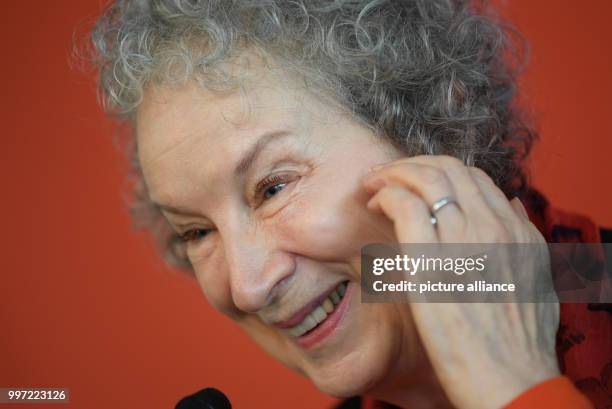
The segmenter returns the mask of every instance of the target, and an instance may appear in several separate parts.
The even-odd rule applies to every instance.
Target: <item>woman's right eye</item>
[[[209,234],[210,230],[208,229],[191,229],[180,235],[181,240],[185,242],[191,242],[198,241],[202,239]]]

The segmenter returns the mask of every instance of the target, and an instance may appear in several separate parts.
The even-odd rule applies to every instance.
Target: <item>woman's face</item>
[[[360,303],[360,248],[368,243],[395,241],[392,224],[385,218],[366,209],[368,196],[359,182],[372,166],[398,158],[400,153],[369,130],[324,100],[294,87],[262,69],[255,68],[259,74],[247,83],[244,93],[215,94],[193,83],[177,88],[149,87],[136,117],[139,158],[152,200],[158,204],[171,225],[187,242],[187,251],[202,289],[211,304],[240,325],[269,353],[288,366],[307,375],[321,390],[336,396],[347,396],[367,391],[407,366],[418,365],[415,351],[417,340],[406,306]]]

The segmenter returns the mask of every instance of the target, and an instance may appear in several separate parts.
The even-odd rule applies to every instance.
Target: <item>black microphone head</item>
[[[180,400],[175,407],[175,409],[231,409],[231,404],[228,398],[219,390],[212,388],[205,388],[191,395],[189,395]]]

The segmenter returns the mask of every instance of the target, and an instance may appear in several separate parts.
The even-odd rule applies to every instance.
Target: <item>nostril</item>
[[[269,305],[286,293],[293,280],[294,274],[290,274],[282,278],[272,289],[269,293],[266,301],[266,305]]]
[[[242,240],[233,242],[226,247],[226,259],[228,268],[231,297],[236,307],[244,312],[255,313],[274,302],[276,298],[281,296],[287,288],[290,282],[289,278],[293,275],[296,269],[295,257],[290,253],[278,250],[270,251],[267,247],[271,243],[266,240],[266,247],[259,246],[260,242],[255,243]]]
[[[264,281],[258,280],[256,275],[252,275],[248,276],[242,276],[233,279],[231,285],[231,296],[236,308],[245,313],[255,313],[263,308],[266,304],[266,300],[269,292],[269,288]]]
[[[296,262],[295,258],[292,254],[280,251],[275,251],[269,255],[263,269],[260,279],[268,286],[266,296],[264,301],[265,305],[269,305],[284,294],[289,286],[296,270]]]

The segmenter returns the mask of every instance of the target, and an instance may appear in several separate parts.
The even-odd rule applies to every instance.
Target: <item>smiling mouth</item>
[[[296,338],[301,337],[309,333],[325,322],[328,317],[335,311],[337,305],[339,305],[345,294],[347,286],[347,282],[342,282],[323,299],[310,313],[306,315],[302,321],[292,327],[286,328],[286,332]]]

